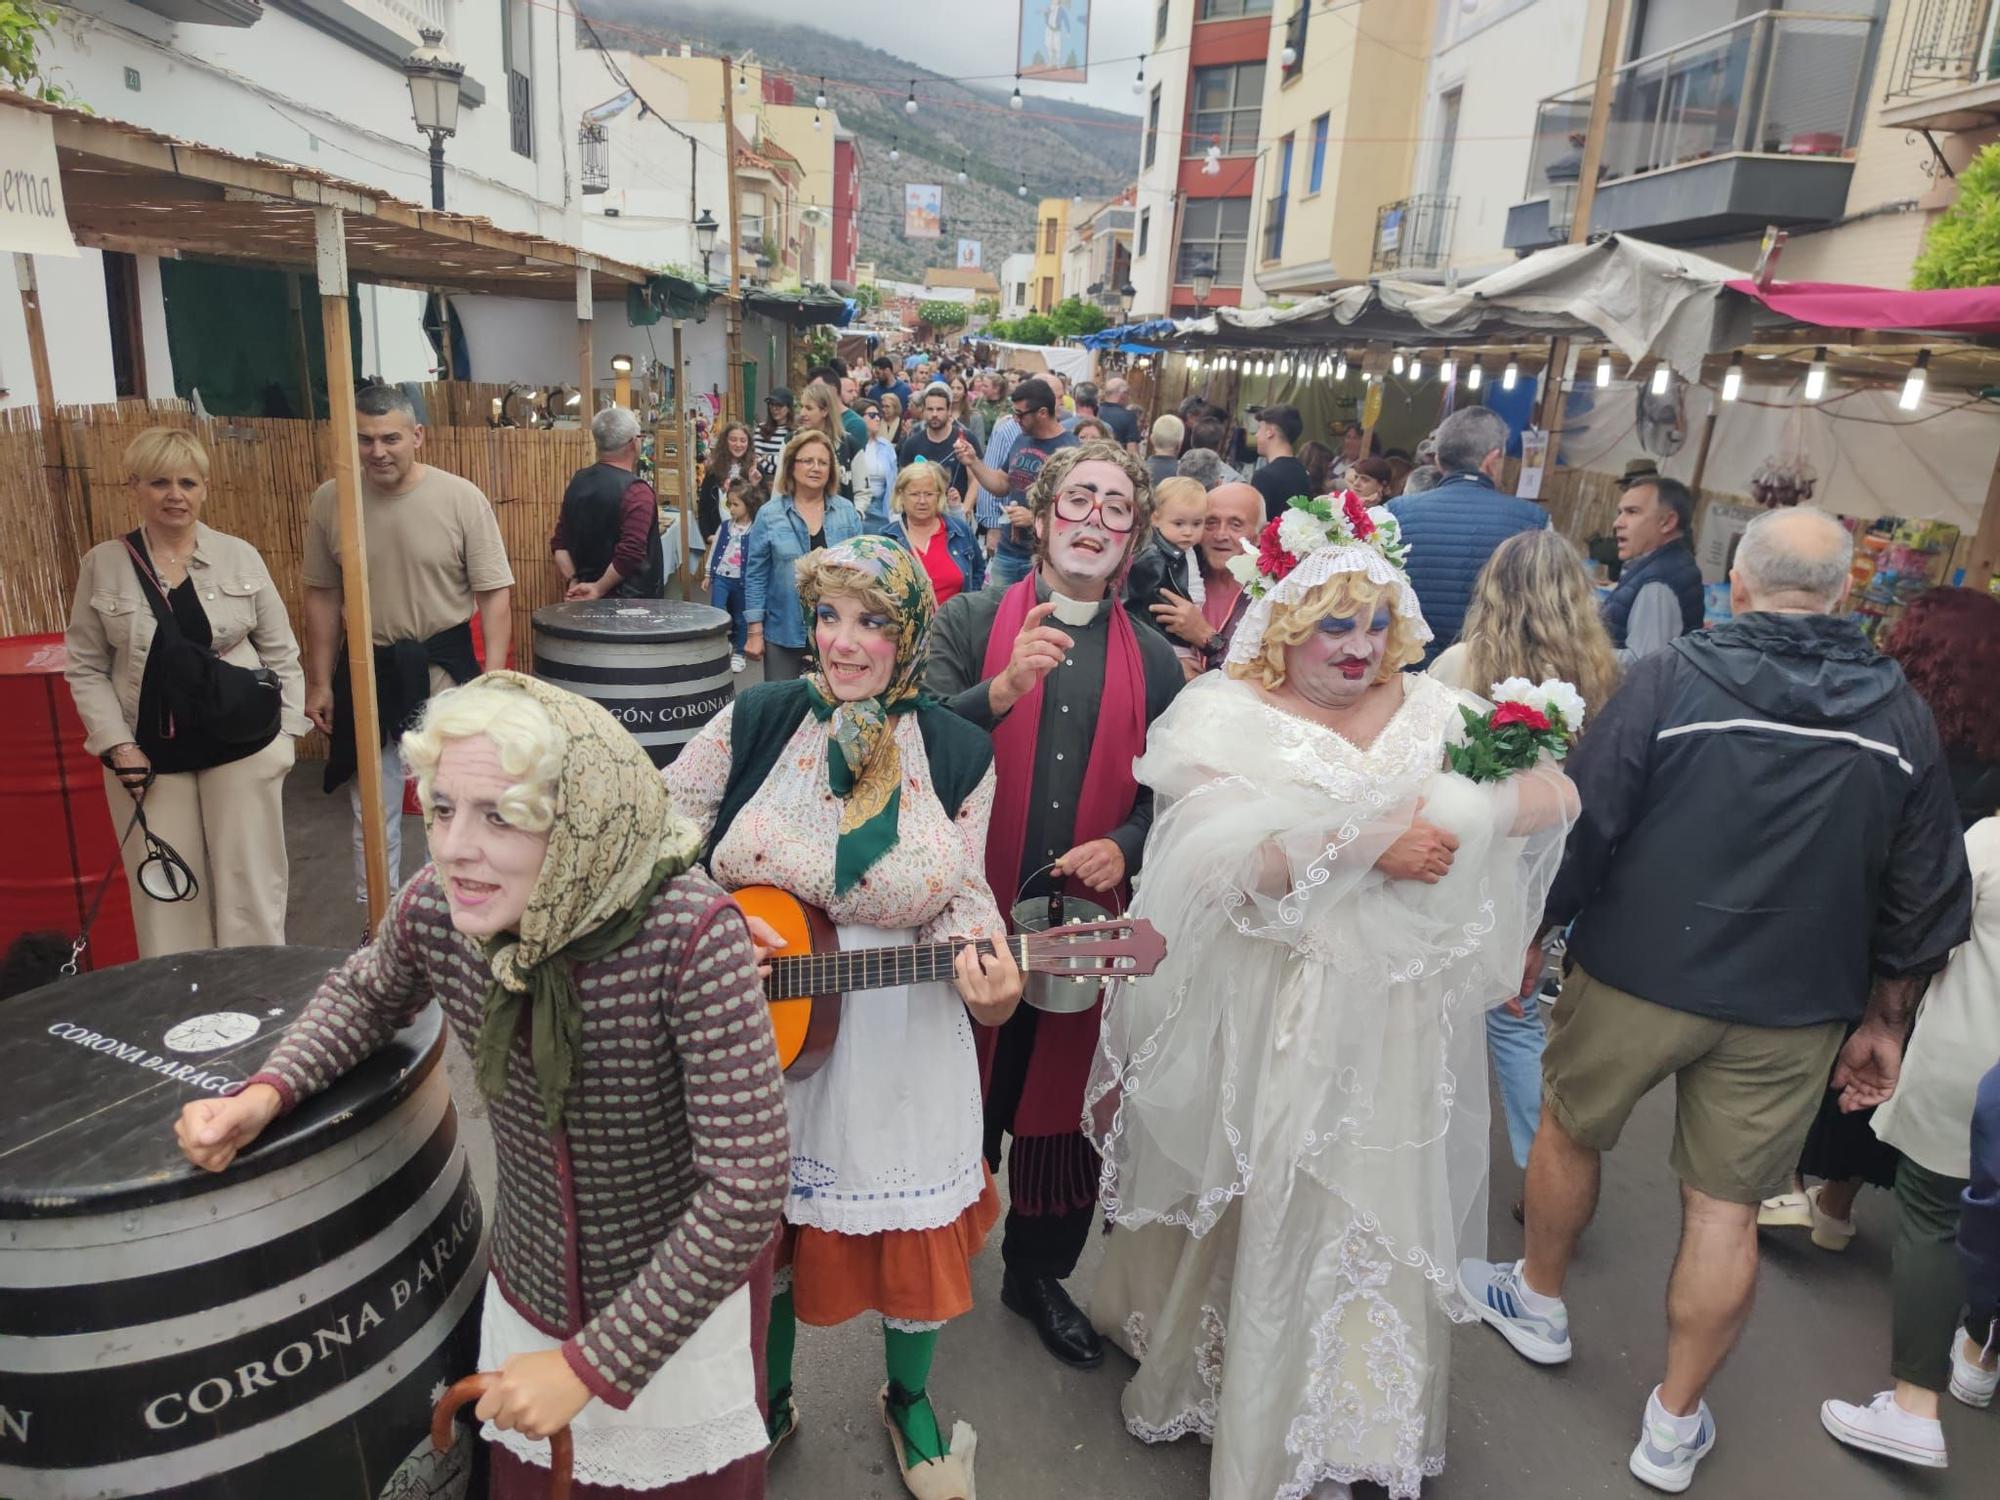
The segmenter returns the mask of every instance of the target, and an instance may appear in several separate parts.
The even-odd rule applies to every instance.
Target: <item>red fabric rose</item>
[[[1284,549],[1278,541],[1279,521],[1273,518],[1259,534],[1258,549],[1258,570],[1274,580],[1281,580],[1298,565],[1298,558]]]
[[[1342,504],[1344,516],[1357,540],[1367,540],[1377,529],[1376,524],[1368,514],[1366,506],[1357,494],[1350,490],[1344,493]]]
[[[1491,725],[1495,730],[1514,725],[1521,725],[1537,732],[1549,731],[1552,726],[1547,717],[1527,703],[1510,701],[1499,705],[1491,716]]]

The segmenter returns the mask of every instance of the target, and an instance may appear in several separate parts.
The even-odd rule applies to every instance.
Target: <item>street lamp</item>
[[[1212,261],[1204,257],[1191,266],[1190,285],[1199,315],[1203,312],[1214,287],[1214,269]]]
[[[708,281],[710,262],[720,225],[708,209],[703,208],[694,224],[698,252],[702,260],[704,281]]]
[[[409,84],[415,126],[430,138],[431,207],[441,211],[444,207],[444,140],[455,135],[460,103],[460,86],[466,66],[443,49],[444,32],[427,26],[421,30],[422,45],[402,63]]]
[[[1128,280],[1118,291],[1118,297],[1122,313],[1129,319],[1137,297],[1137,288]]]

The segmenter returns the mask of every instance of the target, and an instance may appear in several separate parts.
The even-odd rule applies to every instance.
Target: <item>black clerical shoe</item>
[[[1018,1273],[1010,1269],[1004,1273],[1001,1297],[1003,1305],[1032,1323],[1049,1352],[1066,1364],[1083,1369],[1095,1368],[1103,1361],[1103,1343],[1081,1310],[1077,1307],[1058,1278]]]

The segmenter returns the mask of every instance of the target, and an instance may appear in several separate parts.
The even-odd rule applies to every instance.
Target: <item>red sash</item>
[[[1107,599],[1110,635],[1099,710],[1074,825],[1073,845],[1104,836],[1129,818],[1138,790],[1132,766],[1146,745],[1147,699],[1144,665],[1132,623],[1115,599]],[[1067,1135],[1080,1132],[1082,1102],[1100,1032],[1101,1002],[1084,1013],[1039,1015],[1034,1050],[1012,1131],[1017,1137]],[[997,787],[987,846],[986,870],[990,885],[1006,916],[1023,878],[1028,809],[1036,767],[1043,693],[1040,681],[1013,708],[993,733]],[[1036,578],[1033,573],[1005,593],[987,644],[982,674],[987,681],[1006,669],[1025,616],[1036,604]],[[983,1086],[989,1079],[997,1032],[990,1028],[975,1028]],[[1120,907],[1130,898],[1128,883],[1114,893],[1098,893],[1070,880],[1068,893]]]

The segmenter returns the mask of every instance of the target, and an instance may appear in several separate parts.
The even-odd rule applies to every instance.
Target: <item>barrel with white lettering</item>
[[[443,1028],[435,1005],[388,1039],[358,1068],[277,1122],[223,1174],[209,1174],[185,1162],[172,1131],[182,1105],[248,1078],[344,953],[310,948],[252,948],[176,955],[73,977],[5,1003],[7,1046],[0,1050],[0,1173],[0,1495],[10,1500],[88,1500],[167,1495],[206,1500],[462,1500],[473,1460],[469,1423],[451,1454],[433,1456],[426,1435],[431,1403],[451,1381],[476,1369],[485,1250],[481,1208],[440,1061]]]
[[[599,703],[631,732],[658,767],[672,762],[684,744],[733,699],[727,613],[709,606],[675,601],[613,599],[559,604],[533,612],[535,675]]]

